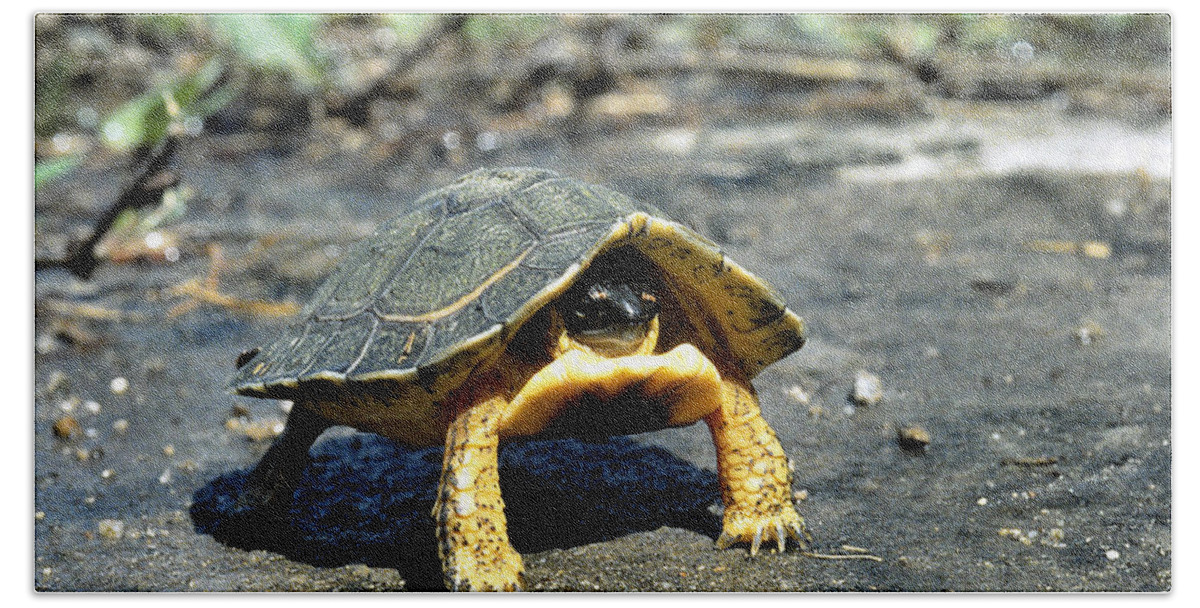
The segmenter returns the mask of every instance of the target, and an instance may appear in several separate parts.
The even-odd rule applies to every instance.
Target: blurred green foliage
[[[243,94],[264,92],[241,84],[265,82],[263,74],[284,76],[268,80],[289,89],[277,98],[317,100],[356,80],[344,76],[354,60],[404,53],[437,28],[444,15],[416,13],[371,15],[233,13],[229,14],[39,15],[35,18],[35,135],[44,142],[60,133],[86,133],[115,150],[126,151],[153,145],[174,125],[193,125],[229,106]],[[558,36],[588,43],[610,23],[635,32],[642,48],[761,51],[875,59],[896,51],[912,57],[930,58],[945,54],[993,56],[1019,48],[1038,57],[1069,63],[1104,53],[1103,59],[1135,65],[1170,65],[1170,17],[1162,14],[864,14],[818,13],[762,15],[717,14],[631,15],[478,14],[467,19],[461,33],[477,50],[494,50],[510,54],[533,54],[541,41]],[[38,146],[39,162],[37,184],[63,174],[74,163],[45,157],[78,155],[80,150]],[[341,35],[351,30],[374,32],[374,36],[346,40]]]
[[[66,156],[36,163],[34,171],[34,185],[35,191],[45,183],[65,175],[77,166],[80,162],[80,156]]]
[[[311,92],[323,83],[330,61],[319,49],[316,43],[317,31],[327,19],[328,15],[300,14],[223,14],[208,16],[206,19],[216,32],[228,42],[237,57],[247,64],[263,69],[280,69],[292,75],[298,85]]]
[[[559,17],[555,15],[527,14],[492,14],[488,15],[477,15],[468,19],[463,29],[464,33],[475,42],[506,46],[525,45],[535,41],[544,35],[547,30]]]
[[[224,69],[220,60],[215,58],[210,60],[193,73],[181,75],[166,85],[147,92],[125,104],[110,115],[101,125],[102,140],[111,147],[123,151],[152,146],[164,138],[173,123],[184,129],[189,118],[204,118],[218,111],[237,95],[237,87],[231,83],[217,85]]]
[[[379,16],[380,20],[384,23],[397,35],[397,44],[403,48],[411,47],[416,44],[430,27],[436,22],[439,16],[432,14],[410,13],[390,13]]]

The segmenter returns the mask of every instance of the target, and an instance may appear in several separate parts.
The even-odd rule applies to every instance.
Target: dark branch
[[[86,239],[73,245],[65,258],[35,260],[35,271],[50,268],[64,268],[82,279],[89,279],[101,261],[95,256],[95,246],[101,241],[124,210],[145,208],[159,203],[165,190],[178,184],[179,177],[167,167],[174,157],[178,141],[176,137],[168,135],[153,151],[131,183],[124,188],[116,200],[97,221],[90,236]]]

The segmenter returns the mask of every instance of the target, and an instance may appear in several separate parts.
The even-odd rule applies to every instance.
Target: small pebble
[[[123,377],[116,377],[111,380],[110,385],[110,390],[113,394],[120,395],[126,393],[129,387],[129,383],[127,379]]]
[[[908,425],[897,429],[897,442],[903,451],[910,453],[921,454],[925,453],[931,441],[931,434],[924,428],[917,425]]]
[[[1098,325],[1088,322],[1075,329],[1075,337],[1081,345],[1090,345],[1103,335],[1103,329]]]
[[[173,445],[169,444],[162,448],[163,454],[168,457],[172,457],[175,453],[175,449]]]
[[[53,432],[55,436],[64,439],[71,439],[83,433],[83,426],[73,417],[68,415],[58,420],[53,426]]]
[[[1106,558],[1111,561],[1114,561],[1120,558],[1120,552],[1114,549],[1110,549],[1105,552]]]
[[[279,435],[283,432],[285,425],[283,421],[279,420],[266,420],[262,421],[251,421],[241,426],[241,430],[248,439],[255,442],[271,440]]]
[[[981,497],[977,500],[977,504],[980,506],[984,506],[988,504],[988,501],[986,497]]]
[[[881,380],[875,375],[863,370],[859,370],[856,375],[852,397],[853,401],[858,405],[869,406],[877,404],[883,398]]]
[[[127,433],[129,426],[128,420],[122,418],[115,420],[112,424],[112,428],[114,432],[121,434]]]
[[[88,400],[83,403],[84,409],[92,414],[96,414],[100,412],[101,408],[100,404],[96,401]]]
[[[786,390],[787,395],[799,403],[807,405],[810,401],[810,398],[807,392],[797,385],[794,385]]]
[[[113,519],[102,519],[97,522],[97,528],[100,536],[109,540],[116,540],[122,538],[124,531],[124,521]]]
[[[51,373],[47,381],[45,389],[45,393],[52,393],[63,387],[67,384],[68,377],[65,373],[59,370],[56,370]]]
[[[478,150],[486,152],[494,150],[499,146],[499,140],[497,134],[491,131],[485,131],[478,134],[475,140],[475,144]]]

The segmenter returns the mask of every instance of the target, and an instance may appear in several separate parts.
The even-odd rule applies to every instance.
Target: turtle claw
[[[810,538],[804,526],[803,520],[791,506],[779,510],[774,516],[764,515],[754,517],[749,514],[728,513],[725,518],[724,528],[716,543],[718,549],[725,549],[733,545],[744,542],[750,544],[750,556],[756,556],[763,543],[774,539],[779,552],[785,552],[788,538],[793,538],[802,549]]]

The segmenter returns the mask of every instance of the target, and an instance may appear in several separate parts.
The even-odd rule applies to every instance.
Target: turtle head
[[[647,286],[624,279],[602,279],[579,281],[558,300],[557,308],[565,329],[564,339],[581,344],[599,354],[610,357],[650,353],[656,347],[659,306],[657,298]]]

